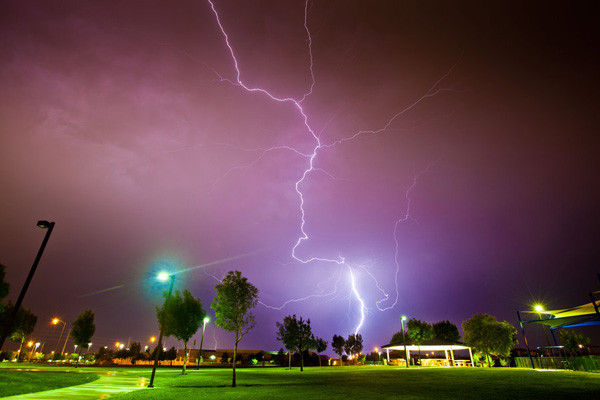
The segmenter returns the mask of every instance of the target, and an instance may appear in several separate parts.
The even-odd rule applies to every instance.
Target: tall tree
[[[187,345],[192,336],[198,331],[206,314],[199,298],[195,298],[188,290],[183,290],[183,296],[177,291],[168,298],[161,308],[157,307],[157,317],[160,323],[163,313],[166,309],[164,336],[173,336],[184,342],[184,361],[182,370],[182,374],[186,374],[186,369],[188,357],[188,352]]]
[[[215,311],[215,324],[227,331],[235,333],[233,362],[232,387],[236,387],[236,356],[238,343],[255,325],[255,316],[251,311],[257,304],[258,289],[253,285],[238,271],[229,271],[227,275],[220,284],[215,286],[216,291],[216,295],[211,306]]]
[[[20,307],[16,317],[8,334],[8,338],[13,341],[20,343],[18,353],[18,357],[21,358],[21,354],[24,341],[34,331],[37,320],[37,316],[30,311],[32,310],[22,307]],[[14,304],[9,300],[0,314],[0,325],[3,329],[14,309]]]
[[[427,322],[411,318],[407,324],[407,333],[412,342],[413,343],[418,345],[419,359],[419,364],[421,357],[421,350],[420,345],[425,341],[431,339],[433,334],[431,325]]]
[[[348,336],[345,342],[344,349],[348,355],[354,359],[355,364],[357,363],[357,359],[359,354],[363,348],[363,340],[361,334],[352,334]]]
[[[319,365],[321,368],[321,356],[320,358],[321,353],[325,351],[327,349],[328,343],[328,342],[321,338],[317,337],[314,339],[315,345],[315,349],[318,355],[319,359]]]
[[[450,342],[455,343],[460,341],[460,335],[458,329],[456,325],[447,320],[445,321],[441,321],[433,324],[432,326],[433,338]]]
[[[342,336],[334,335],[332,339],[332,345],[331,343],[332,348],[336,354],[340,357],[340,365],[342,365],[342,356],[344,352],[345,343],[346,343],[344,338]]]
[[[304,359],[303,355],[305,351],[316,348],[315,342],[311,332],[310,319],[304,321],[301,316],[298,320],[294,314],[293,316],[285,316],[283,323],[276,322],[276,326],[278,327],[277,338],[278,340],[282,341],[288,350],[293,350],[302,355],[301,360],[301,372],[303,371]]]
[[[487,358],[488,367],[491,363],[490,355],[508,356],[511,350],[517,343],[515,335],[517,334],[516,328],[506,321],[500,322],[494,317],[488,314],[475,314],[470,319],[463,322],[462,326],[464,334],[464,342],[469,346],[473,347]]]
[[[72,324],[71,335],[75,344],[80,348],[76,363],[76,368],[77,368],[82,349],[84,348],[88,348],[96,328],[94,322],[94,314],[90,308],[80,314],[77,318]]]

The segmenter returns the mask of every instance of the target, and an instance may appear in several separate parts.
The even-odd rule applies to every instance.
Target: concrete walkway
[[[99,379],[89,383],[52,390],[18,395],[0,398],[2,400],[32,399],[43,400],[83,400],[106,399],[114,395],[125,393],[144,388],[148,385],[148,379],[134,376],[129,376],[123,373],[114,371],[109,371],[101,375]]]

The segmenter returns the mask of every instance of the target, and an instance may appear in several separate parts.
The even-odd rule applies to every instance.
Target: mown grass
[[[83,384],[97,380],[99,376],[92,373],[82,373],[72,368],[70,370],[54,368],[56,369],[39,368],[30,366],[25,366],[21,367],[13,365],[7,366],[3,364],[0,370],[0,397],[36,392]]]
[[[155,388],[142,390],[117,396],[118,400],[160,399],[165,400],[171,399],[182,400],[205,398],[213,400],[226,399],[343,399],[351,398],[364,399],[526,399],[600,399],[600,375],[559,371],[541,371],[501,368],[494,369],[472,368],[406,368],[382,367],[350,367],[308,368],[302,373],[297,369],[291,371],[277,368],[238,369],[238,388],[231,388],[231,370],[220,370],[205,369],[198,371],[192,370],[185,376],[174,370],[159,370],[155,379]],[[138,375],[149,377],[149,371],[139,369]]]

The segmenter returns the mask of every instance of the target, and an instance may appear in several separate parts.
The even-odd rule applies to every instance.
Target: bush
[[[6,360],[11,361],[13,360],[15,356],[15,352],[6,350],[2,351],[0,351],[0,362]]]

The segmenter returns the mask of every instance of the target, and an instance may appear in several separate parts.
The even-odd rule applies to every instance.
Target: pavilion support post
[[[520,326],[524,339],[526,346],[528,357],[529,357],[532,369],[535,369],[534,363],[532,358],[528,344],[523,325],[519,310],[518,312],[517,310],[517,314]]]
[[[453,366],[455,366],[455,359],[452,347],[450,348],[451,364]]]
[[[445,354],[446,362],[448,366],[450,365],[449,360],[448,350],[446,349],[444,350]]]
[[[589,295],[595,310],[596,314],[599,315],[600,315],[599,309],[595,299],[593,295],[594,294],[590,292]]]
[[[410,350],[407,349],[406,352],[406,360],[408,366],[410,363]]]
[[[390,359],[389,352],[389,348],[386,349],[387,361],[389,365]]]
[[[471,348],[469,346],[468,351],[469,349],[469,354],[472,367],[475,367],[473,357]]]

